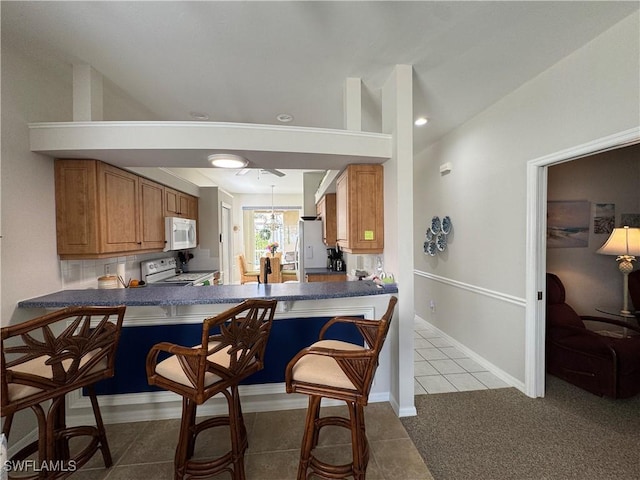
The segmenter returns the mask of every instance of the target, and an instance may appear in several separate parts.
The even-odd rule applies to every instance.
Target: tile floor
[[[101,455],[97,453],[83,468],[71,477],[75,480],[169,480],[173,478],[173,458],[178,435],[179,420],[159,421],[106,425],[114,466],[105,470]],[[306,409],[253,413],[244,413],[248,433],[249,447],[245,455],[246,474],[247,480],[284,480],[296,478],[300,446]],[[365,410],[367,433],[370,444],[370,458],[366,477],[371,480],[434,480],[400,421],[387,402],[369,404]],[[329,426],[322,430],[317,455],[325,461],[340,463],[350,462],[350,433],[344,428]],[[226,430],[222,428],[203,431],[196,444],[196,457],[215,456],[229,449]],[[320,415],[346,414],[346,407],[324,407]],[[230,475],[225,472],[213,478],[229,480]]]
[[[72,476],[75,480],[169,480],[173,478],[173,461],[180,420],[172,420],[106,425],[114,466],[105,470],[99,453],[86,465]],[[451,345],[424,321],[416,321],[414,347],[415,376],[414,380],[415,394],[430,394],[496,388],[504,388],[509,386]],[[246,475],[248,480],[284,480],[296,478],[298,458],[306,410],[299,409],[283,411],[244,413],[249,439],[249,447],[245,455]],[[434,480],[401,423],[388,403],[372,403],[365,410],[366,422],[371,454],[367,474],[369,480]],[[328,427],[322,431],[317,455],[327,462],[348,463],[350,456],[350,439],[347,430],[337,427]],[[196,445],[196,457],[205,458],[207,454],[214,456],[227,450],[229,446],[224,429],[213,429],[202,434]],[[324,407],[321,415],[346,414],[345,407]],[[231,479],[229,474],[221,473],[216,479]]]
[[[430,327],[428,323],[421,319],[417,319],[414,325],[414,391],[416,395],[500,388],[510,387],[507,384],[453,346]]]

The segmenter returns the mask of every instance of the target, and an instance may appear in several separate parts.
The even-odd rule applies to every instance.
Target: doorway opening
[[[530,161],[527,165],[527,205],[526,284],[525,353],[525,393],[532,397],[543,397],[545,393],[545,301],[546,291],[545,283],[546,271],[546,232],[548,167],[600,153],[640,143],[640,127],[631,129]]]

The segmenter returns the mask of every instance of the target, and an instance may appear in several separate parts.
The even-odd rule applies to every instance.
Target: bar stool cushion
[[[303,357],[297,362],[293,368],[293,379],[297,381],[353,390],[357,389],[345,374],[333,357],[322,355],[315,355],[311,354]],[[321,340],[311,345],[310,349],[317,347],[339,350],[358,350],[362,351],[366,348],[351,343],[335,340]]]
[[[189,387],[195,387],[195,383],[190,380],[180,363],[178,356],[173,355],[158,363],[155,370],[156,373],[168,379]],[[207,356],[207,361],[214,363],[225,368],[229,368],[231,361],[229,350],[233,347],[230,345],[223,349],[215,352]],[[210,372],[204,372],[204,386],[208,387],[223,379],[219,376]],[[208,342],[208,350],[210,351],[219,345],[220,342]],[[195,349],[202,348],[200,344],[191,347]],[[255,358],[249,364],[255,363]]]
[[[7,369],[9,371],[29,374],[43,378],[49,379],[53,379],[52,367],[46,363],[51,357],[47,356],[41,356]],[[42,391],[42,389],[28,385],[16,383],[8,383],[8,400],[12,402],[18,400],[29,397]],[[107,358],[103,357],[88,373],[95,373],[108,368]],[[101,350],[96,349],[83,356],[80,360],[80,367],[82,367]],[[61,362],[64,369],[68,370],[72,363],[73,359],[66,359]]]

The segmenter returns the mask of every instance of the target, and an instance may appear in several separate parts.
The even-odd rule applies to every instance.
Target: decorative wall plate
[[[435,242],[438,250],[442,252],[446,249],[447,245],[446,235],[442,232],[441,233],[437,235]]]
[[[439,217],[435,215],[432,219],[431,224],[431,232],[435,235],[437,235],[441,230],[441,222]]]
[[[426,238],[427,242],[433,240],[433,233],[429,227],[426,232]]]
[[[427,253],[431,256],[435,256],[437,252],[437,249],[436,244],[434,241],[430,241],[427,245]]]
[[[441,229],[442,227],[442,232],[447,235],[450,233],[452,227],[452,223],[450,218],[449,216],[445,216],[444,218],[443,216],[442,222]]]

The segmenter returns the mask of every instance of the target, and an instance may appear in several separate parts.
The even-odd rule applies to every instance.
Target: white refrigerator
[[[299,223],[297,249],[296,256],[298,260],[298,275],[299,281],[304,282],[305,276],[305,269],[312,268],[326,268],[327,264],[327,248],[323,241],[322,220],[300,220]]]

